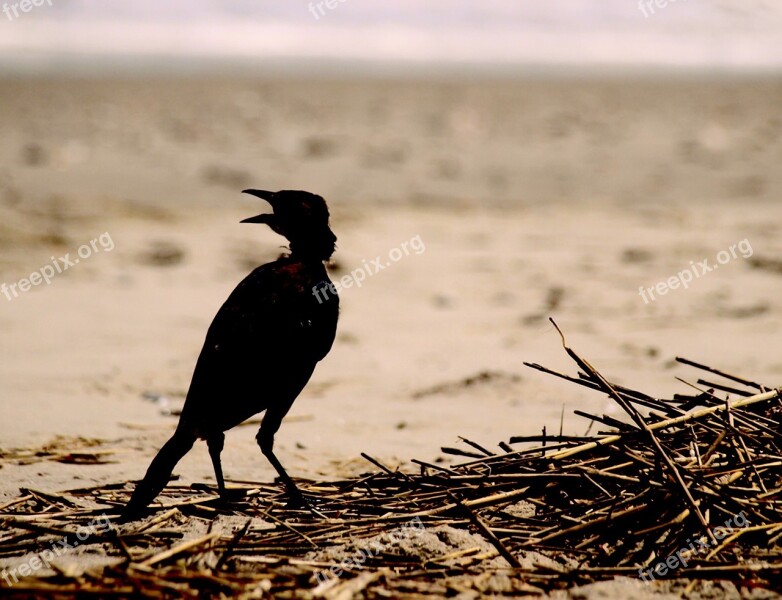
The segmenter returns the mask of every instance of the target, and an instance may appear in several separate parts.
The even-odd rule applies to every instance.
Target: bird
[[[310,379],[316,366],[331,350],[336,334],[340,300],[324,266],[335,251],[337,238],[330,229],[328,205],[321,196],[305,191],[294,190],[268,191],[247,188],[243,192],[267,201],[273,211],[245,219],[241,223],[265,224],[288,240],[289,253],[255,269],[233,290],[212,321],[196,364],[177,428],[152,461],[144,477],[137,485],[121,515],[123,521],[133,520],[147,513],[149,505],[165,487],[176,465],[198,440],[205,440],[212,463],[220,497],[227,498],[220,456],[224,446],[225,432],[262,411],[266,411],[256,438],[261,451],[275,469],[286,488],[291,506],[310,506],[274,453],[274,437],[291,406]]]

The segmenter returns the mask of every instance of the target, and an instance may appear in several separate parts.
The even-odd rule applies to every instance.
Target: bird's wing
[[[188,397],[204,392],[210,396],[228,391],[236,393],[269,386],[282,379],[297,379],[299,370],[310,372],[331,346],[336,325],[335,301],[322,306],[315,300],[312,290],[302,287],[311,279],[297,276],[296,265],[279,261],[257,268],[238,285],[217,313],[208,331],[205,342],[197,363]]]
[[[251,355],[257,359],[270,358],[300,338],[297,316],[302,313],[301,308],[297,306],[297,299],[287,286],[279,269],[275,269],[273,264],[257,268],[235,288],[218,312],[208,330],[202,354],[212,358],[222,357],[233,360],[240,360]]]

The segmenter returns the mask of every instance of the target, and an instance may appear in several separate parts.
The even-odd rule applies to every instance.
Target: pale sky
[[[14,0],[0,4],[6,11],[0,15],[0,68],[23,70],[48,68],[82,62],[183,61],[206,58],[261,63],[277,60],[325,60],[379,62],[520,65],[584,65],[633,68],[651,67],[782,70],[782,0],[669,0],[664,9],[645,0],[565,0],[331,0],[335,8],[305,0],[49,0],[25,14],[19,10]]]

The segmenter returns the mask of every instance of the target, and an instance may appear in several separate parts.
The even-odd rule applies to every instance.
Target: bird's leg
[[[196,439],[192,431],[179,427],[158,453],[151,463],[143,480],[138,484],[133,493],[121,516],[121,521],[125,522],[137,519],[145,515],[148,506],[163,489],[168,482],[175,466],[178,462],[192,447]]]
[[[284,414],[268,409],[260,428],[256,438],[261,451],[275,469],[287,488],[291,500],[294,505],[305,506],[309,505],[299,489],[287,473],[273,452],[274,436],[280,426]]]
[[[224,446],[225,436],[223,432],[219,432],[206,437],[207,445],[214,469],[219,495],[222,502],[234,501],[239,500],[245,496],[245,490],[226,490],[221,463],[221,453]]]
[[[206,442],[213,466],[218,487],[218,491],[221,498],[225,498],[225,488],[220,456],[224,446],[225,437],[223,432],[219,432],[207,438]]]

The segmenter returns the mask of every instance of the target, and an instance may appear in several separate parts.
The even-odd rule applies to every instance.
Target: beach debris
[[[72,572],[58,567],[11,581],[16,592],[34,594],[146,595],[156,597],[219,596],[301,598],[403,598],[538,594],[611,580],[653,588],[666,579],[666,591],[683,594],[714,584],[776,590],[782,578],[782,391],[682,357],[677,361],[697,371],[694,379],[681,379],[689,391],[666,400],[612,382],[564,342],[563,346],[578,368],[575,376],[529,362],[533,369],[605,394],[623,409],[626,419],[575,411],[595,424],[598,432],[587,436],[552,434],[514,436],[494,447],[466,438],[448,452],[470,458],[452,466],[412,460],[415,470],[393,469],[366,453],[361,455],[372,469],[360,476],[327,481],[296,481],[317,512],[288,506],[282,485],[234,481],[228,486],[240,499],[224,502],[207,486],[169,485],[157,503],[157,513],[142,521],[118,525],[83,542],[78,551],[99,554],[105,561]],[[73,490],[55,494],[30,489],[0,507],[0,566],[8,571],[18,561],[79,530],[100,513],[113,520],[128,498],[131,486],[125,483]]]
[[[155,403],[159,410],[161,416],[179,416],[181,413],[181,407],[173,407],[170,399],[166,396],[157,392],[145,391],[142,395],[142,399]]]
[[[143,264],[160,267],[174,266],[182,263],[185,257],[186,253],[185,249],[178,245],[168,241],[154,241],[149,246],[139,257],[139,262]]]
[[[88,465],[109,464],[118,462],[111,457],[119,451],[111,449],[98,449],[98,447],[106,443],[106,441],[92,438],[61,436],[56,436],[52,441],[40,447],[32,448],[12,448],[6,449],[0,448],[0,463],[5,461],[20,465],[28,465],[46,461],[50,461],[73,464]]]
[[[473,375],[457,381],[442,383],[413,393],[413,398],[418,399],[435,395],[452,394],[480,386],[489,384],[505,386],[510,386],[521,381],[521,377],[515,374],[498,371],[484,370]]]

